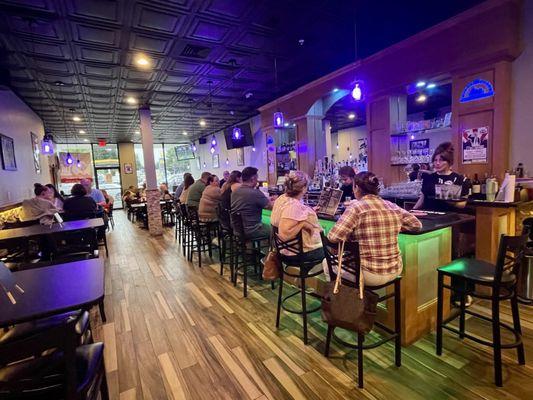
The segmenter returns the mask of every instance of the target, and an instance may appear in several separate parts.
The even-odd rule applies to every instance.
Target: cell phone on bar
[[[60,214],[56,212],[55,214],[54,212],[54,219],[58,222],[61,227],[62,227],[63,221],[64,221]]]

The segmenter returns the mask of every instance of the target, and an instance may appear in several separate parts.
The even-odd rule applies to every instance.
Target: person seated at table
[[[161,200],[167,191],[168,193],[168,187],[166,183],[162,183],[159,185],[159,189]]]
[[[170,190],[165,190],[162,196],[161,195],[161,200],[164,201],[168,201],[172,200],[172,196],[169,191]]]
[[[257,188],[258,178],[258,169],[253,167],[245,167],[242,172],[242,185],[231,193],[231,212],[236,212],[240,213],[242,217],[243,227],[246,234],[250,239],[268,238],[270,235],[270,225],[266,225],[262,224],[262,208],[272,207],[272,202]]]
[[[354,198],[353,186],[353,182],[355,175],[355,170],[350,166],[342,166],[339,170],[340,181],[341,185],[340,189],[342,190],[341,203],[346,202],[348,197],[352,201]]]
[[[401,255],[398,243],[398,236],[401,231],[417,231],[422,227],[421,222],[412,214],[393,203],[382,199],[379,195],[379,180],[372,172],[360,172],[354,178],[354,191],[355,197],[358,201],[352,202],[330,231],[327,237],[331,242],[336,243],[343,241],[358,241],[360,254],[360,264],[363,273],[364,285],[377,286],[391,281],[401,274],[403,268]],[[345,272],[342,277],[355,282],[353,274]]]
[[[109,212],[109,211],[111,207],[114,203],[114,198],[110,195],[106,192],[108,191],[102,189],[101,191],[104,196],[106,203],[104,207],[105,212]]]
[[[53,221],[53,215],[59,211],[59,209],[55,207],[51,200],[52,196],[51,190],[47,187],[39,183],[34,183],[34,198],[23,200],[19,218],[22,222],[31,221],[38,221],[43,224],[51,224]]]
[[[303,171],[292,171],[289,175],[285,182],[285,193],[277,198],[274,204],[271,216],[271,224],[278,227],[278,233],[281,240],[287,241],[296,237],[300,231],[302,233],[303,249],[304,253],[301,257],[287,251],[287,253],[284,258],[287,261],[299,261],[319,264],[325,257],[320,234],[322,229],[319,224],[316,212],[310,207],[303,204],[303,198],[307,191],[309,182],[308,176]]]
[[[198,213],[200,221],[217,221],[217,207],[219,203],[221,195],[220,191],[219,180],[216,175],[210,175],[207,181],[207,185],[205,189],[202,194],[199,205]]]
[[[187,202],[190,187],[195,183],[194,179],[191,174],[186,175],[188,176],[184,176],[184,180],[183,185],[184,183],[183,189],[179,197],[179,202],[182,204],[186,204]]]
[[[184,189],[185,181],[186,177],[189,176],[193,177],[192,176],[189,172],[185,172],[183,176],[183,180],[181,184],[177,186],[177,187],[174,193],[174,202],[177,206],[177,204],[179,201],[179,199]]]
[[[230,172],[226,170],[226,171],[223,172],[223,177],[220,181],[219,184],[221,189],[222,187],[227,180],[228,180],[230,176]]]
[[[195,181],[193,185],[191,185],[189,189],[189,193],[187,199],[187,206],[194,207],[198,208],[202,194],[206,187],[208,178],[212,174],[208,172],[202,172],[200,180]]]
[[[129,203],[130,203],[137,199],[137,190],[132,184],[124,193],[122,199],[124,202]]]
[[[50,184],[46,184],[45,186],[49,189],[50,189],[50,200],[58,210],[62,210],[63,208],[64,199],[63,197],[58,191],[54,185]]]
[[[106,205],[106,201],[102,193],[99,189],[95,188],[92,187],[92,180],[90,179],[81,179],[80,184],[84,186],[86,190],[87,196],[91,197],[95,202],[98,206],[103,207]]]
[[[71,190],[71,195],[73,195],[65,200],[63,208],[65,213],[65,216],[72,220],[73,219],[79,218],[81,219],[86,218],[91,215],[96,215],[98,208],[96,203],[93,198],[87,195],[87,191],[86,186],[79,184],[74,184]]]
[[[242,175],[241,171],[235,170],[231,172],[231,173],[228,179],[221,188],[221,194],[220,201],[218,205],[220,209],[220,215],[221,219],[219,221],[222,227],[227,230],[231,229],[230,224],[230,218],[229,211],[231,208],[231,193],[242,185]]]

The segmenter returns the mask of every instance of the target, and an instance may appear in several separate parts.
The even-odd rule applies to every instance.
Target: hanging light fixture
[[[277,128],[282,128],[284,125],[284,117],[282,112],[280,111],[278,111],[274,113],[274,127]]]
[[[76,164],[77,168],[81,168],[82,165],[81,164],[80,160],[78,159]]]
[[[226,165],[229,165],[229,160],[227,157],[226,161]]]
[[[233,130],[233,137],[235,140],[239,140],[242,136],[242,132],[240,128],[238,127],[234,127]]]
[[[41,146],[42,150],[42,154],[46,155],[50,155],[54,154],[54,146],[53,139],[52,135],[48,134],[45,134],[42,140]]]
[[[277,111],[274,114],[274,127],[277,128],[282,128],[284,125],[284,116],[283,114],[278,107]],[[277,58],[276,56],[274,59],[274,63],[275,85],[275,91],[278,95],[279,94],[278,79]]]
[[[363,94],[362,83],[360,82],[356,82],[354,88],[353,88],[351,93],[352,97],[355,101],[362,101],[363,99]]]
[[[66,159],[65,157],[65,162],[68,166],[72,165],[74,161],[72,156],[70,152],[67,152]]]
[[[216,146],[217,145],[217,141],[215,135],[212,136],[211,144],[212,146]]]
[[[197,151],[197,146],[196,148],[195,142],[192,142],[191,147],[192,151],[195,152]]]
[[[215,147],[212,146],[210,149],[210,153],[213,154],[214,154],[216,150],[215,151]]]
[[[254,147],[252,147],[252,151],[255,152],[256,150],[256,148]]]

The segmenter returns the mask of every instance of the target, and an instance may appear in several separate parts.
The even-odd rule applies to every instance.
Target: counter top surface
[[[523,206],[521,205],[533,204],[533,201],[525,201],[509,202],[505,202],[497,201],[491,202],[484,200],[468,200],[468,205],[471,206],[493,207],[502,208],[509,208]]]

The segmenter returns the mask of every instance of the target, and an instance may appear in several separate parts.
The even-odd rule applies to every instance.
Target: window
[[[90,144],[58,144],[56,148],[60,166],[59,173],[59,180],[58,189],[67,195],[69,195],[72,187],[75,183],[79,183],[80,179],[87,178],[94,179],[94,173],[92,153],[92,149]],[[67,152],[71,154],[73,162],[70,166],[67,166],[66,161]]]
[[[154,159],[156,170],[157,183],[167,183],[170,191],[181,183],[183,179],[183,173],[190,170],[190,161],[178,161],[175,153],[175,149],[176,144],[154,144]],[[146,177],[144,165],[144,158],[141,144],[135,144],[134,148],[137,172],[137,177],[139,186],[146,181]]]
[[[118,154],[118,148],[117,144],[108,144],[105,146],[101,146],[94,144],[92,146],[96,173],[96,185],[99,189],[107,192],[114,200],[114,208],[122,208],[122,193],[120,171],[120,166]]]

